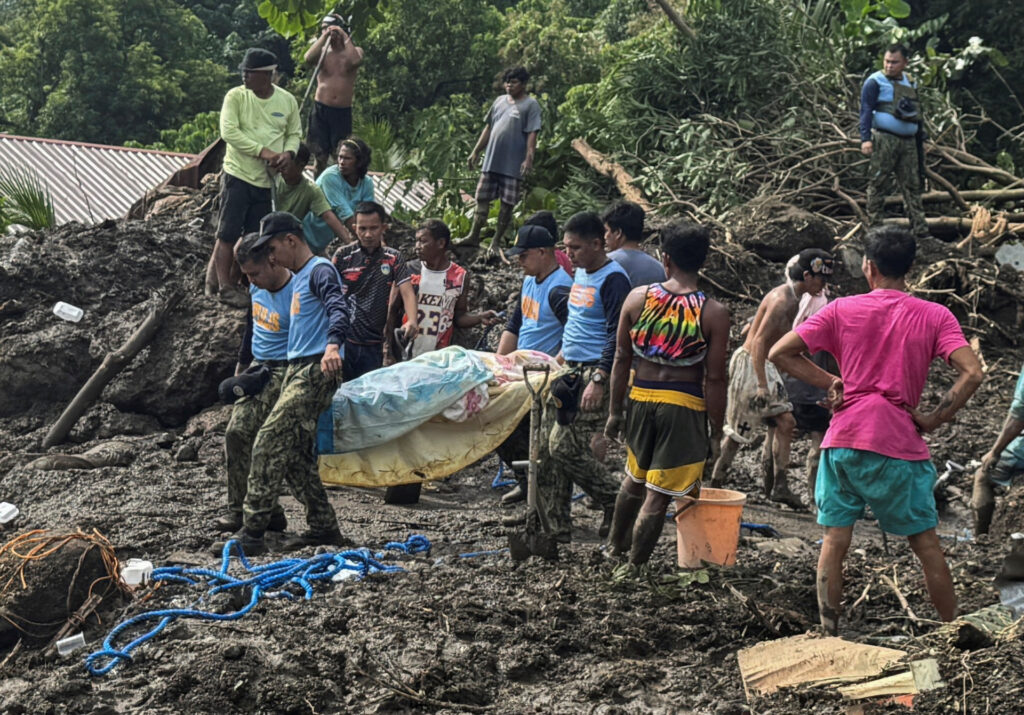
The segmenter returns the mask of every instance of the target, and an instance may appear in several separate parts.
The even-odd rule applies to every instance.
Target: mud
[[[806,632],[818,624],[813,571],[820,532],[809,513],[776,506],[761,494],[757,448],[739,453],[728,484],[749,494],[744,520],[770,524],[804,545],[784,555],[767,549],[764,536],[743,535],[735,568],[708,570],[707,584],[693,581],[675,569],[675,535],[668,523],[646,576],[621,579],[598,550],[599,512],[575,502],[573,544],[562,546],[557,564],[534,559],[516,567],[504,553],[461,558],[460,554],[500,549],[508,545],[497,490],[489,488],[498,464],[493,456],[424,491],[419,505],[386,506],[377,490],[329,489],[346,537],[374,549],[417,532],[431,540],[431,553],[400,558],[406,572],[317,587],[312,600],[268,600],[238,621],[177,621],[104,678],[91,678],[82,664],[114,625],[139,612],[190,603],[196,595],[178,584],[142,591],[133,599],[110,597],[84,628],[89,647],[66,658],[43,657],[37,638],[7,641],[0,651],[0,713],[129,713],[547,712],[842,713],[848,705],[827,688],[789,690],[747,703],[735,653],[760,641]],[[231,370],[241,316],[199,296],[209,238],[166,216],[83,230],[80,226],[28,239],[17,252],[11,239],[0,239],[0,304],[15,299],[22,310],[0,310],[0,499],[17,504],[22,516],[0,528],[0,542],[32,529],[100,531],[123,559],[142,556],[159,566],[180,563],[216,568],[209,546],[219,536],[208,527],[224,505],[223,434],[230,408],[214,405],[216,380]],[[846,638],[904,649],[914,658],[937,657],[946,686],[915,701],[918,712],[1012,712],[1018,709],[1024,665],[1020,630],[988,647],[963,652],[937,629],[919,568],[905,541],[891,536],[886,545],[873,521],[860,523],[846,567],[846,609],[839,628]],[[998,601],[992,581],[1008,548],[1005,533],[1021,529],[1024,491],[1016,489],[1000,503],[992,538],[959,539],[969,521],[970,474],[953,477],[940,524],[964,613]],[[42,438],[64,405],[103,358],[129,335],[156,291],[185,279],[192,296],[77,426],[71,441],[48,452],[83,456],[82,462],[43,461]],[[937,465],[950,458],[963,463],[984,453],[1002,423],[1022,354],[983,342],[990,376],[957,421],[928,437]],[[719,244],[706,273],[729,293],[707,288],[730,304],[736,326],[754,309],[749,299],[778,282],[782,266],[734,245]],[[513,269],[476,261],[472,308],[503,309],[519,282]],[[50,611],[67,614],[68,568],[55,560],[48,574]],[[82,324],[61,323],[48,310],[58,298],[87,309]],[[951,382],[950,369],[936,365],[924,401],[934,404]],[[893,577],[921,621],[914,624],[880,576]],[[303,528],[301,506],[286,496],[281,500],[293,529]],[[808,441],[800,439],[793,450],[791,473],[801,472]],[[858,278],[852,271],[840,279],[838,293],[855,291]],[[807,502],[803,478],[793,478],[793,489]],[[868,705],[868,712],[897,711],[897,706]],[[5,598],[14,599],[20,584],[8,584]]]

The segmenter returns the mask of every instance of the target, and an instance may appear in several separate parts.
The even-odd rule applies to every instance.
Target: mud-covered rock
[[[0,311],[0,417],[48,409],[69,402],[106,356],[123,345],[166,291],[185,283],[188,295],[162,324],[153,340],[106,388],[102,397],[121,411],[147,415],[168,426],[183,424],[188,417],[214,402],[219,381],[232,373],[245,314],[201,296],[201,287],[212,239],[167,215],[147,221],[116,221],[90,227],[70,223],[50,231],[0,237],[0,305],[13,304],[17,309]],[[52,305],[61,300],[83,309],[84,317],[77,323],[65,322],[53,314]],[[76,436],[81,440],[104,434],[86,429]]]
[[[831,249],[834,241],[834,230],[821,218],[803,209],[772,199],[765,199],[752,202],[732,210],[725,220],[737,242],[746,249],[769,261],[783,263],[800,251],[809,248]]]

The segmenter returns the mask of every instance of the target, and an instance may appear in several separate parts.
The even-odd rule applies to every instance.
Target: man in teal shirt
[[[242,235],[259,229],[261,219],[272,210],[271,201],[272,171],[279,170],[294,157],[302,137],[297,102],[291,94],[272,83],[278,62],[272,52],[252,47],[247,52],[239,68],[243,78],[243,85],[229,90],[224,99],[220,116],[220,133],[226,144],[216,244],[211,260],[216,271],[218,296],[227,305],[245,308],[249,303],[249,293],[238,284],[240,276],[234,261],[233,246]]]

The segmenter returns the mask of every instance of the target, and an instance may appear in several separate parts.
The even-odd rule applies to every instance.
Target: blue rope
[[[505,480],[504,477],[505,466],[504,462],[499,459],[499,468],[497,473],[492,482],[491,487],[493,489],[501,488],[514,485],[518,482],[514,479],[510,480]]]
[[[193,608],[162,609],[139,614],[117,625],[104,639],[102,648],[86,657],[85,666],[91,676],[107,675],[120,661],[132,661],[130,653],[139,646],[153,638],[178,618],[194,618],[202,620],[225,621],[237,620],[253,610],[262,598],[294,598],[293,594],[282,590],[291,583],[303,589],[305,600],[312,599],[314,582],[329,580],[343,570],[355,571],[358,580],[377,572],[392,573],[405,571],[400,566],[382,563],[383,554],[373,555],[365,548],[316,555],[308,559],[292,558],[257,566],[249,563],[238,540],[232,539],[223,546],[220,570],[174,566],[154,569],[150,580],[197,586],[205,582],[209,587],[206,594],[197,599],[196,604],[202,603],[205,598],[230,590],[252,588],[249,603],[237,611],[220,614]],[[424,535],[412,535],[404,542],[388,542],[383,549],[401,551],[408,554],[429,553],[431,544]],[[119,636],[139,623],[158,621],[149,631],[139,636],[120,649],[113,646]],[[227,573],[235,555],[247,573],[245,578],[238,578]]]
[[[484,556],[496,555],[505,553],[509,551],[508,546],[500,549],[474,552],[469,552],[458,554],[458,558],[474,558]]]

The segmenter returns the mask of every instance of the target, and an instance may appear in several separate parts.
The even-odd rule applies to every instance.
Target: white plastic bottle
[[[82,309],[59,300],[53,307],[53,313],[57,316],[67,321],[76,323],[80,321],[84,314]]]

